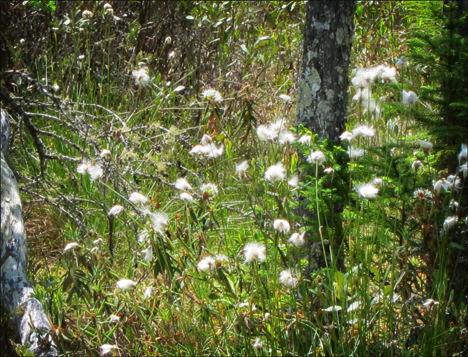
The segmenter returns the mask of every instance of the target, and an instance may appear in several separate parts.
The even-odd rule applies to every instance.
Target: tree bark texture
[[[344,130],[346,115],[348,80],[348,71],[350,60],[356,5],[354,1],[327,1],[309,0],[307,7],[306,22],[304,36],[304,46],[301,77],[299,81],[299,98],[297,110],[297,124],[302,124],[314,133],[319,135],[319,140],[328,139],[330,144],[338,144],[339,136]]]
[[[1,153],[1,217],[0,262],[1,266],[0,277],[1,301],[2,307],[12,316],[17,328],[18,336],[22,345],[30,344],[30,351],[36,356],[57,356],[57,350],[49,334],[51,327],[40,302],[32,296],[33,289],[26,279],[27,259],[27,251],[26,238],[22,215],[22,209],[18,186],[14,175],[5,159],[3,150]],[[2,132],[2,139],[9,136]],[[2,111],[2,120],[4,115],[7,121],[6,113]],[[3,124],[2,129],[7,128]],[[2,149],[5,147],[2,141]]]

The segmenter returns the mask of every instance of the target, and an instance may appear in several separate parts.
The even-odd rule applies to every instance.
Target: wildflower
[[[75,248],[80,247],[78,243],[74,242],[70,243],[68,243],[65,247],[63,251],[63,253],[68,252],[66,251],[71,250]]]
[[[166,213],[162,212],[158,212],[154,213],[150,213],[150,221],[151,219],[153,229],[157,232],[162,233],[167,226],[168,224],[168,216]]]
[[[325,167],[324,172],[328,174],[333,174],[335,170],[333,168],[329,167],[330,168],[326,168]]]
[[[366,110],[363,112],[367,112],[374,113],[377,119],[378,118],[380,117],[381,109],[380,105],[378,103],[375,98],[370,98],[366,100],[362,100],[361,105]]]
[[[285,232],[283,233],[289,232],[291,227],[289,222],[287,220],[283,219],[276,219],[273,224],[274,229],[280,232]]]
[[[203,194],[207,194],[210,196],[216,196],[218,192],[218,188],[215,184],[209,183],[205,184],[203,184],[200,188],[201,192],[203,192]]]
[[[244,161],[241,163],[236,165],[235,168],[237,175],[238,173],[239,179],[243,177],[247,177],[246,174],[246,172],[249,167],[248,161]]]
[[[285,102],[288,103],[286,102],[291,102],[292,100],[291,96],[284,94],[280,94],[282,95],[277,96]]]
[[[103,239],[101,238],[98,239],[93,241],[93,244],[97,245],[98,244],[103,244]]]
[[[458,209],[459,203],[453,199],[452,199],[450,203],[449,204],[450,208],[455,211]]]
[[[278,140],[280,144],[292,143],[293,142],[297,139],[295,134],[292,132],[288,130],[284,130],[286,131],[281,131],[279,135],[279,139]]]
[[[113,351],[114,350],[118,349],[118,346],[116,345],[105,344],[101,346],[101,355],[104,355]]]
[[[322,311],[327,312],[337,311],[341,311],[342,310],[341,306],[334,305],[336,306],[331,306],[325,309],[322,309]]]
[[[423,307],[424,306],[429,310],[431,310],[433,306],[439,305],[439,302],[436,301],[432,299],[428,299],[423,303]]]
[[[354,87],[361,88],[368,88],[379,74],[379,70],[378,67],[372,67],[368,68],[360,68],[356,70],[355,75],[351,80],[352,83]]]
[[[265,141],[271,141],[275,140],[278,136],[278,132],[277,132],[269,127],[265,125],[261,125],[256,128],[257,134],[260,140]]]
[[[402,102],[404,105],[411,106],[415,104],[418,100],[418,97],[415,92],[402,90]]]
[[[360,307],[361,303],[360,301],[357,301],[353,303],[348,307],[347,312],[351,312],[355,311]]]
[[[149,201],[148,198],[141,194],[137,192],[134,192],[129,196],[129,200],[133,203],[137,205],[143,205],[147,203]]]
[[[400,68],[403,68],[406,64],[406,60],[405,56],[401,56],[399,60],[397,61],[395,65]]]
[[[103,149],[102,151],[101,149],[100,156],[101,158],[110,157],[111,155],[111,151],[107,149]]]
[[[203,91],[201,95],[207,99],[210,100],[212,100],[217,103],[222,102],[223,99],[221,94],[217,91],[212,89],[208,89],[204,91]]]
[[[166,44],[170,45],[172,42],[172,38],[169,36],[168,35],[165,39],[164,43],[165,41],[165,45]]]
[[[371,137],[375,135],[375,131],[372,127],[364,126],[366,125],[362,125],[352,130],[353,137],[356,137],[361,135],[364,137]]]
[[[367,88],[358,88],[355,95],[353,96],[352,100],[358,101],[360,102],[364,100],[368,100],[369,99],[371,94],[369,89]]]
[[[194,146],[189,153],[191,154],[200,155],[205,155],[206,152],[205,147],[205,146],[198,144]]]
[[[58,84],[55,83],[52,87],[52,88],[55,93],[59,92],[60,88]]]
[[[118,323],[120,321],[120,317],[112,314],[113,315],[110,315],[109,323]]]
[[[372,183],[376,186],[380,186],[379,187],[383,184],[383,182],[382,178],[375,177]]]
[[[247,243],[244,248],[243,251],[245,259],[245,263],[256,262],[263,262],[266,258],[266,250],[265,246],[261,244],[256,242],[251,242],[253,243]]]
[[[176,180],[175,185],[176,189],[184,191],[187,191],[191,189],[192,187],[189,183],[186,178],[180,178]]]
[[[462,144],[461,150],[458,156],[460,166],[463,159],[467,160],[468,158],[468,145],[466,144]]]
[[[108,3],[105,3],[103,6],[104,9],[107,9],[112,8],[112,5]]]
[[[413,194],[413,198],[417,198],[420,200],[432,199],[433,196],[432,195],[431,191],[430,191],[426,189],[416,189]]]
[[[279,282],[286,287],[291,288],[295,287],[297,285],[298,279],[296,278],[291,270],[285,270],[281,272],[279,278]]]
[[[110,215],[115,216],[119,214],[123,211],[124,207],[120,205],[115,205],[109,210],[108,215]]]
[[[212,139],[209,135],[205,134],[204,134],[200,142],[203,146],[204,146],[208,145],[212,143]]]
[[[350,132],[348,131],[343,132],[340,136],[340,140],[345,141],[345,140],[349,142],[354,139],[354,135]]]
[[[141,67],[143,68],[133,70],[132,73],[133,78],[134,76],[135,84],[136,86],[143,87],[147,86],[149,83],[150,78],[148,74],[148,68],[146,67]]]
[[[119,289],[124,290],[129,290],[135,288],[135,287],[137,283],[131,280],[127,279],[121,279],[116,283],[116,287]]]
[[[354,148],[350,146],[348,149],[348,154],[351,159],[355,159],[363,156],[365,152],[365,150],[358,148]]]
[[[88,19],[93,17],[93,13],[92,12],[88,10],[84,10],[82,13],[83,20],[84,19]]]
[[[443,228],[444,232],[447,232],[456,225],[458,221],[458,217],[456,216],[452,216],[447,218],[446,219],[443,224]]]
[[[419,168],[424,166],[422,162],[419,160],[417,160],[413,162],[411,166],[412,170],[414,170],[416,173],[419,169]]]
[[[181,196],[179,196],[181,200],[186,201],[188,202],[193,200],[193,196],[191,194],[187,192],[184,192],[179,195]]]
[[[443,179],[441,179],[434,183],[433,181],[433,186],[434,190],[438,193],[440,193],[441,189],[445,187],[445,180]]]
[[[445,183],[444,188],[449,191],[455,190],[459,190],[460,189],[462,184],[461,179],[454,175],[449,175],[445,181]]]
[[[314,163],[323,164],[323,162],[327,159],[322,151],[314,151],[308,156],[307,161],[312,164]]]
[[[94,165],[88,167],[87,172],[90,176],[91,180],[94,181],[100,179],[103,175],[103,171],[100,165]]]
[[[114,12],[113,8],[107,8],[105,11],[105,15],[109,16],[113,16]]]
[[[257,337],[253,343],[254,344],[252,344],[254,348],[259,349],[263,348],[264,342],[260,339],[262,338]]]
[[[213,143],[206,146],[205,147],[205,156],[208,158],[214,158],[219,157],[224,154],[224,146],[222,145],[219,147],[218,147]]]
[[[380,69],[380,73],[379,77],[381,78],[383,83],[386,82],[397,82],[396,78],[396,68],[387,66],[382,66]]]
[[[266,312],[264,315],[264,321],[266,321],[270,319],[271,315],[270,313]]]
[[[298,246],[303,246],[305,243],[305,232],[301,234],[301,233],[296,232],[292,234],[288,241],[289,242],[293,244],[295,246],[300,247]]]
[[[152,291],[153,289],[151,287],[147,287],[147,288],[144,293],[143,296],[145,299],[149,299],[151,297]]]
[[[464,164],[459,166],[458,171],[459,169],[459,172],[463,173],[464,178],[466,178],[468,173],[468,167],[467,163]]]
[[[299,183],[299,177],[296,175],[295,175],[288,181],[288,185],[293,187],[297,187]]]
[[[275,165],[270,166],[266,171],[265,170],[264,176],[267,181],[274,182],[279,180],[283,180],[285,177],[285,169],[282,164],[283,163],[278,163]]]
[[[307,146],[310,146],[312,141],[312,137],[310,135],[306,134],[302,135],[299,139],[299,141],[302,145],[303,144]]]
[[[432,150],[433,146],[433,144],[428,141],[417,139],[417,141],[420,146],[423,150],[427,150],[428,151]]]
[[[375,198],[376,196],[379,192],[379,190],[374,184],[370,183],[365,183],[367,184],[357,185],[355,188],[360,197],[365,198]]]
[[[153,254],[153,250],[151,245],[146,249],[142,250],[142,252],[144,255],[143,261],[144,260],[146,262],[151,263],[151,260],[152,262],[154,256]]]
[[[215,259],[213,257],[207,256],[198,263],[197,267],[202,271],[207,271],[213,269],[217,268],[216,267],[215,263],[216,263]]]
[[[171,51],[168,55],[168,57],[169,59],[175,56],[176,52],[175,54],[175,51]]]
[[[78,173],[83,174],[87,173],[88,168],[91,166],[88,162],[84,162],[79,165],[78,164],[77,171]]]

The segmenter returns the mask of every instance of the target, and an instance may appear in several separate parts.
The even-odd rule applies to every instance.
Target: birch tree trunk
[[[304,38],[304,47],[301,77],[299,83],[299,98],[297,110],[297,123],[302,124],[314,133],[319,135],[319,140],[328,139],[331,144],[339,143],[339,135],[343,132],[346,119],[347,91],[348,87],[348,72],[354,28],[354,16],[356,8],[355,2],[351,0],[343,1],[320,1],[308,0]]]
[[[18,337],[22,345],[30,344],[29,350],[36,356],[57,356],[57,350],[49,334],[51,327],[40,302],[32,297],[33,289],[26,279],[27,259],[27,251],[26,238],[22,216],[22,209],[17,182],[13,173],[5,160],[3,151],[1,151],[1,220],[0,261],[1,267],[0,278],[1,300],[2,306],[12,317],[16,325]],[[7,145],[2,142],[2,149]],[[4,113],[6,119],[6,114],[2,110],[2,120]]]

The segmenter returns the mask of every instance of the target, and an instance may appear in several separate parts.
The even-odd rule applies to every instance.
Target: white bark
[[[3,152],[1,152],[1,218],[0,261],[1,266],[0,277],[1,299],[2,307],[11,315],[17,326],[17,331],[22,345],[30,343],[30,351],[36,356],[57,356],[57,350],[49,334],[51,326],[40,302],[32,297],[33,289],[26,279],[27,253],[26,236],[22,216],[22,209],[18,186],[14,175],[4,158]]]

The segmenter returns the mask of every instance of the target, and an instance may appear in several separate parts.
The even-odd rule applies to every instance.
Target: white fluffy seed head
[[[307,134],[303,134],[299,139],[299,142],[304,145],[309,146],[311,145],[312,139],[311,135]]]
[[[372,183],[365,183],[367,184],[357,185],[355,188],[356,192],[358,193],[360,197],[365,198],[375,198],[379,192],[379,189]]]
[[[63,253],[67,252],[69,250],[76,249],[74,248],[80,247],[78,243],[74,242],[70,243],[68,243],[65,247],[63,251]]]
[[[245,263],[256,262],[263,262],[266,258],[266,250],[265,246],[261,244],[256,242],[252,242],[245,245],[243,251],[245,259]]]
[[[326,159],[325,154],[321,151],[314,151],[307,157],[307,161],[312,164],[317,164],[315,163],[322,164]]]
[[[180,194],[180,198],[181,200],[189,202],[193,200],[193,196],[189,193],[187,192],[183,192]]]
[[[180,178],[176,180],[175,185],[176,189],[184,191],[187,191],[191,189],[192,187],[189,183],[186,178]]]
[[[133,192],[129,197],[129,200],[133,203],[137,205],[143,205],[149,202],[148,198],[141,194],[137,192]]]
[[[298,246],[303,246],[305,243],[305,232],[303,233],[296,232],[292,234],[288,241],[289,242],[295,246],[300,247]]]
[[[285,270],[281,272],[279,278],[279,282],[284,286],[288,288],[292,288],[296,286],[298,282],[298,280],[295,276],[293,272],[290,270]]]
[[[273,182],[277,181],[282,180],[285,178],[285,169],[282,164],[283,163],[278,163],[275,165],[270,166],[266,171],[265,170],[264,176],[267,181]]]
[[[135,288],[135,287],[137,283],[131,280],[127,279],[119,279],[121,280],[117,281],[116,286],[118,289],[125,290],[129,290]]]
[[[249,167],[248,161],[244,161],[235,166],[236,173],[238,174],[239,178],[246,177],[247,177],[246,174],[247,170]]]
[[[291,227],[290,223],[287,220],[283,219],[276,219],[273,224],[274,229],[280,232],[285,233],[290,231]]]
[[[115,216],[119,214],[123,211],[124,207],[120,205],[115,205],[109,210],[108,215],[110,215]]]
[[[214,270],[216,267],[216,261],[213,257],[209,256],[208,256],[204,258],[197,264],[198,269],[202,270],[200,271],[205,271]]]

